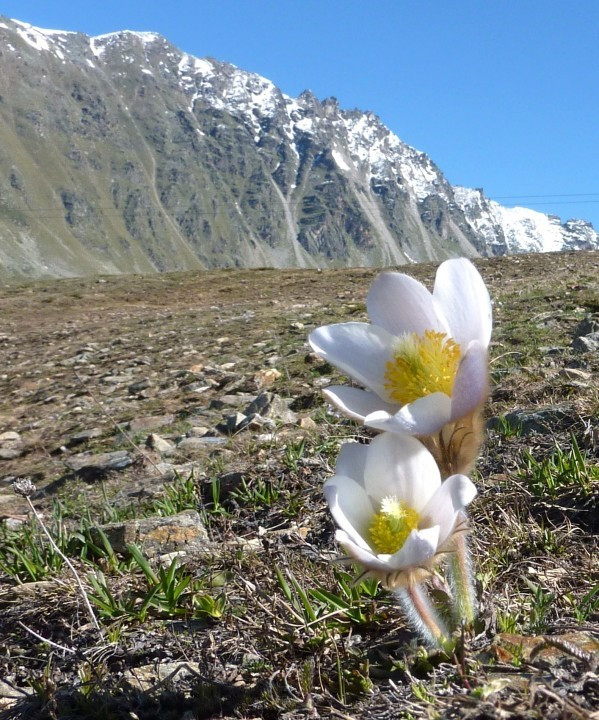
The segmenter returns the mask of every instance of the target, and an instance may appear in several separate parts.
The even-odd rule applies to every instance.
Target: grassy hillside
[[[598,706],[599,572],[597,566],[599,463],[599,351],[581,347],[575,337],[599,330],[599,252],[498,258],[476,262],[494,301],[489,430],[473,479],[480,492],[471,507],[473,549],[480,609],[477,628],[459,641],[454,657],[421,648],[392,596],[368,580],[353,585],[357,570],[331,562],[341,554],[320,487],[333,470],[340,443],[372,434],[333,413],[323,402],[320,388],[343,378],[311,354],[306,339],[310,329],[327,322],[366,319],[364,298],[376,270],[231,270],[15,283],[0,290],[3,322],[0,332],[0,603],[0,711],[10,718],[305,718],[584,718]],[[37,487],[31,499],[57,546],[50,545],[25,498],[13,493],[13,479],[29,477]],[[235,415],[264,393],[268,402],[244,428]],[[94,628],[65,555],[84,584],[100,628]],[[416,265],[408,273],[430,284],[436,266]]]

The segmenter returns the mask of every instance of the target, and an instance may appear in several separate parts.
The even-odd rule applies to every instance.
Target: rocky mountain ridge
[[[588,222],[560,220],[531,210],[502,208],[479,191],[452,186],[428,156],[403,143],[373,113],[340,109],[336,99],[320,101],[307,91],[291,99],[266,79],[220,61],[191,57],[157,34],[125,31],[97,37],[35,28],[19,21],[0,19],[0,275],[63,276],[109,273],[149,272],[206,267],[255,267],[380,266],[441,259],[457,255],[477,256],[532,251],[599,248],[599,235]]]

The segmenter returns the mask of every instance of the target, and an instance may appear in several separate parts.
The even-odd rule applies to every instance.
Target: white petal
[[[381,430],[418,436],[429,435],[437,431],[450,420],[452,404],[451,399],[443,393],[437,392],[418,399],[404,406],[394,416],[384,411],[378,411],[366,416],[364,421],[365,425]]]
[[[377,410],[383,410],[391,413],[395,413],[399,406],[388,403],[384,401],[375,393],[348,386],[332,386],[327,388],[323,391],[328,400],[345,415],[359,422],[363,423],[365,416]]]
[[[425,330],[434,330],[447,334],[449,331],[442,314],[437,311],[436,301],[426,287],[412,277],[400,273],[384,272],[373,281],[367,297],[367,310],[373,323],[382,327],[393,335],[398,336],[408,333],[415,332],[421,336]]]
[[[362,485],[355,482],[351,477],[336,475],[327,480],[324,485],[323,491],[333,517],[339,528],[346,532],[353,542],[363,548],[369,549],[369,544],[363,539],[368,530],[369,522],[373,515],[373,507]]]
[[[461,361],[455,378],[452,393],[451,420],[457,420],[467,415],[484,402],[488,394],[488,356],[486,348],[479,341],[473,341],[468,346],[466,352]]]
[[[439,544],[443,544],[452,531],[455,524],[458,513],[464,509],[477,495],[476,487],[465,475],[452,475],[446,479],[430,500],[422,512],[422,523],[440,527]]]
[[[346,442],[341,445],[335,468],[335,474],[352,478],[359,485],[364,486],[364,472],[368,450],[368,445],[364,445],[356,442]]]
[[[472,263],[463,257],[446,261],[440,265],[437,271],[433,295],[438,302],[449,325],[452,337],[464,348],[473,340],[478,340],[484,347],[488,347],[492,328],[492,309],[488,291],[482,278]]]
[[[364,473],[364,485],[367,495],[379,503],[386,497],[394,495],[412,509],[420,511],[434,494],[441,483],[439,470],[431,454],[419,441],[410,436],[391,433],[383,433],[375,438],[369,446]]]
[[[392,347],[395,339],[384,329],[365,323],[340,323],[317,328],[309,335],[309,342],[316,353],[361,384],[367,387],[384,399],[389,397],[383,385],[386,365],[393,357]]]
[[[378,558],[369,548],[362,547],[353,542],[351,538],[343,530],[338,530],[335,536],[336,540],[342,545],[349,555],[367,569],[379,571],[389,571],[389,566],[387,562]]]
[[[435,555],[439,542],[439,527],[432,527],[422,530],[413,530],[408,537],[401,549],[389,557],[388,564],[392,570],[397,570],[412,568],[416,568],[427,564],[430,559]]]

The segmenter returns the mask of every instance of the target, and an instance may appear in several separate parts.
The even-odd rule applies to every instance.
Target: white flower
[[[442,483],[434,458],[419,441],[410,436],[381,433],[368,446],[352,443],[343,445],[338,458],[335,475],[326,481],[323,490],[331,512],[339,528],[335,536],[351,557],[364,567],[365,571],[377,577],[388,587],[397,587],[417,582],[429,573],[441,554],[452,550],[452,537],[463,524],[463,510],[478,494],[472,482],[465,475],[452,475]]]
[[[422,436],[435,433],[445,425],[467,416],[483,403],[488,391],[488,369],[487,351],[491,335],[492,313],[488,291],[479,273],[468,260],[461,258],[446,261],[439,266],[432,294],[419,282],[403,273],[384,272],[374,280],[367,298],[367,309],[373,324],[353,322],[323,326],[312,332],[309,341],[315,352],[368,389],[343,386],[328,387],[325,391],[327,398],[343,413],[374,428]]]

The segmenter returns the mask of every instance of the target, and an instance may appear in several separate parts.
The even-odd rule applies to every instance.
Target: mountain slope
[[[599,236],[586,222],[564,224],[532,211],[513,212],[487,200],[481,192],[452,187],[429,157],[400,141],[373,113],[341,110],[334,98],[319,102],[309,91],[292,100],[263,78],[217,60],[192,58],[157,34],[126,31],[92,38],[78,33],[42,30],[4,17],[0,22],[0,273],[6,275],[82,275],[91,273],[146,272],[206,267],[239,266],[299,267],[403,264],[407,262],[567,247],[599,247]]]

